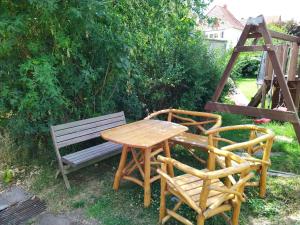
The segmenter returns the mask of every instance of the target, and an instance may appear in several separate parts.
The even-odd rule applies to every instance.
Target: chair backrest
[[[51,126],[51,132],[52,138],[56,148],[60,148],[74,144],[76,144],[88,140],[100,137],[100,133],[101,131],[116,127],[122,125],[126,124],[125,116],[123,111],[111,114],[92,118],[73,122],[68,123],[54,126]]]
[[[209,137],[209,144],[218,147],[217,145],[220,145],[221,142],[225,143],[225,146],[220,147],[221,150],[232,151],[245,151],[251,156],[258,151],[262,151],[263,155],[262,156],[263,160],[269,160],[271,150],[273,142],[275,136],[271,130],[261,127],[254,125],[237,125],[231,126],[223,127],[208,131],[207,133]],[[227,138],[222,137],[222,133],[227,131],[228,132],[236,131],[240,131],[240,133],[243,131],[248,131],[248,135],[247,139],[240,142],[236,142]]]
[[[222,120],[220,115],[209,113],[184,110],[176,109],[165,109],[150,114],[144,119],[162,118],[166,119],[168,121],[175,122],[188,127],[195,127],[199,132],[204,133],[208,130],[217,128],[221,126]]]
[[[211,210],[215,209],[219,207],[224,203],[230,199],[232,199],[235,201],[244,201],[243,195],[244,187],[247,181],[255,175],[250,172],[250,165],[249,163],[233,153],[224,151],[211,147],[210,154],[221,155],[228,159],[227,162],[234,161],[239,164],[234,166],[235,167],[230,166],[223,169],[212,171],[204,171],[198,170],[182,163],[174,159],[159,156],[158,159],[162,164],[162,169],[158,169],[158,173],[162,176],[162,179],[166,179],[167,184],[173,189],[172,191],[176,193],[184,199],[184,201],[189,203],[190,207],[199,212],[203,212],[206,210],[208,203],[208,196],[210,196],[210,192],[217,192],[221,193],[220,198],[216,200],[213,204],[209,206]],[[179,186],[174,179],[167,174],[166,168],[167,164],[172,165],[182,172],[198,177],[203,180],[203,183],[199,183],[199,187],[202,186],[200,194],[199,204],[196,204],[194,200],[192,200],[188,193]],[[224,178],[230,182],[229,176],[232,176],[236,174],[240,174],[239,180],[235,183],[225,182],[225,186],[219,186],[215,185],[216,179]]]

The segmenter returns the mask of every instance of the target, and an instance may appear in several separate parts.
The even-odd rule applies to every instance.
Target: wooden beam
[[[243,114],[243,115],[256,117],[265,118],[282,121],[295,123],[299,122],[298,115],[294,112],[287,111],[287,112],[273,110],[267,109],[263,109],[254,107],[246,106],[241,106],[231,105],[215,102],[208,102],[204,108],[208,111],[215,111],[231,113],[236,114]]]
[[[271,37],[279,40],[282,40],[286,41],[293,42],[300,44],[300,38],[298,37],[286,34],[277,32],[275,31],[269,30]],[[248,38],[261,38],[262,36],[262,34],[258,32],[255,32],[250,34],[249,33]]]
[[[293,125],[296,135],[298,139],[299,145],[300,143],[300,122],[296,123],[293,123]]]
[[[262,37],[261,33],[257,32],[252,33],[248,34],[248,36],[246,37],[251,38],[256,38],[254,39],[258,38],[261,38]]]
[[[277,56],[275,51],[273,50],[274,51],[269,51],[268,54],[270,58],[273,68],[278,80],[280,88],[281,88],[285,103],[288,110],[291,111],[296,112],[296,109],[290,92],[286,82],[285,79],[285,77],[283,73],[282,68],[279,62],[278,56]],[[263,24],[260,24],[259,30],[263,36],[263,38],[265,42],[265,44],[269,44],[272,45],[272,39],[268,30],[265,23],[261,23]]]
[[[271,30],[269,30],[269,32],[272,38],[278,39],[281,40],[293,42],[300,43],[300,38],[292,35],[282,33]]]
[[[297,43],[293,43],[292,47],[291,56],[289,67],[288,74],[288,81],[294,81],[296,79],[297,67],[298,59],[299,49],[299,45]]]
[[[266,92],[267,93],[268,93],[270,89],[270,83],[265,81],[264,82],[260,88],[257,92],[254,97],[253,96],[251,100],[248,105],[248,106],[257,107],[260,103],[263,95],[263,91],[265,88]]]
[[[295,104],[297,111],[300,111],[300,82],[299,80],[296,84],[296,88],[295,101],[294,100]]]
[[[265,45],[259,46],[253,45],[255,46],[237,46],[234,48],[234,52],[243,52],[260,51],[269,51],[274,50],[274,46],[272,45]]]
[[[237,60],[239,53],[237,52],[233,52],[229,61],[224,71],[220,81],[212,98],[213,101],[217,101],[221,95],[222,92],[229,77],[236,60]],[[246,25],[243,31],[237,44],[237,46],[243,46],[245,43],[247,39],[247,36],[251,27],[250,25]]]

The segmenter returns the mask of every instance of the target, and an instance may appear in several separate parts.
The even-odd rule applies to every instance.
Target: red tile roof
[[[226,5],[222,6],[215,5],[207,14],[207,16],[212,18],[216,18],[226,25],[226,26],[231,27],[238,29],[243,30],[244,26],[232,13],[228,10]]]

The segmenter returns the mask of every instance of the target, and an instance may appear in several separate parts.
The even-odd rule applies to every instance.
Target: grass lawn
[[[112,185],[119,159],[119,155],[70,175],[71,190],[67,191],[61,178],[54,179],[56,168],[56,162],[40,164],[36,166],[27,167],[24,172],[16,174],[16,180],[18,180],[28,189],[47,201],[49,211],[56,213],[74,210],[79,208],[84,211],[87,216],[95,218],[103,225],[148,225],[157,224],[158,220],[159,208],[160,186],[158,181],[152,187],[152,196],[153,202],[148,209],[143,208],[143,190],[139,187],[129,182],[122,182],[118,192],[112,191]],[[247,202],[243,204],[240,217],[241,224],[249,224],[250,219],[255,224],[260,224],[264,220],[277,221],[275,224],[297,224],[282,218],[300,211],[300,178],[290,178],[268,177],[267,196],[265,199],[259,199],[257,188],[248,188],[246,191],[248,198]],[[280,170],[300,174],[300,148],[291,125],[274,122],[266,125],[278,135],[289,137],[291,141],[281,140],[277,140],[274,144],[272,152],[281,152],[281,156],[275,156],[271,158],[272,164],[271,169]],[[181,161],[197,168],[203,168],[194,159],[183,150],[179,148],[172,151],[172,156]],[[224,125],[243,124],[253,123],[251,119],[243,116],[227,114],[223,114]],[[224,225],[223,217],[217,216],[210,219],[205,223],[208,225]],[[183,207],[179,212],[195,221],[195,213],[187,207]],[[240,133],[234,133],[230,132],[229,136],[234,139],[238,140],[242,137]],[[172,219],[169,224],[180,224]]]
[[[235,81],[239,90],[244,94],[249,101],[250,101],[253,96],[254,96],[258,89],[257,88],[256,79],[254,78],[240,78]]]

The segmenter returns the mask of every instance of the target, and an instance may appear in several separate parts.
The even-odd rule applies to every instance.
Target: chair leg
[[[235,205],[234,203],[232,218],[232,225],[238,225],[239,223],[239,217],[241,205],[241,203],[236,203]]]
[[[267,166],[263,165],[262,166],[260,173],[260,180],[259,185],[260,191],[259,189],[259,194],[261,198],[265,198],[266,192],[266,188],[267,172]]]
[[[160,205],[160,210],[159,219],[159,223],[162,223],[163,218],[166,216],[166,192],[165,194],[166,190],[166,180],[163,178],[161,178],[161,188]]]
[[[171,158],[170,147],[168,141],[165,141],[164,143],[164,147],[165,157],[170,158]],[[172,165],[168,165],[168,172],[171,177],[174,177],[174,170]]]
[[[202,215],[198,215],[197,218],[197,225],[204,225],[205,219],[206,218]]]

